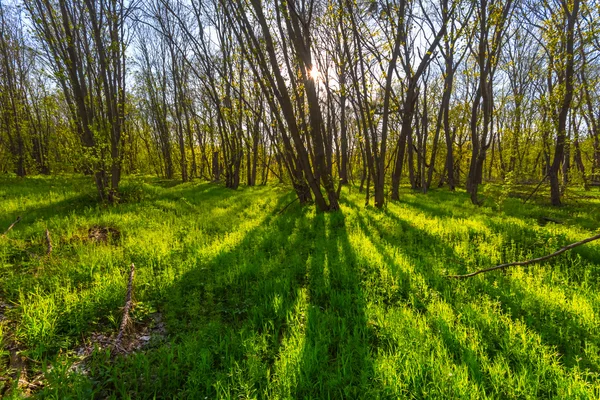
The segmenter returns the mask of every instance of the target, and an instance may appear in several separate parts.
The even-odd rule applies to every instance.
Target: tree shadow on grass
[[[579,366],[588,368],[592,371],[597,371],[597,367],[590,364],[584,355],[584,343],[586,339],[598,343],[597,337],[569,315],[564,315],[561,319],[561,329],[557,329],[550,317],[554,310],[542,311],[546,318],[539,318],[543,304],[534,301],[532,294],[525,291],[515,281],[503,276],[496,277],[498,285],[489,279],[476,279],[463,283],[454,283],[443,276],[440,269],[423,268],[415,269],[409,274],[402,272],[398,275],[400,280],[408,279],[415,283],[423,279],[427,286],[439,293],[446,302],[459,312],[467,302],[476,304],[484,293],[499,300],[503,311],[517,323],[523,320],[531,330],[539,334],[543,342],[551,348],[555,346],[567,357],[562,359],[565,367],[569,369],[576,366],[576,359],[580,360]],[[419,255],[409,249],[414,246],[427,253],[432,252],[461,260],[450,246],[439,238],[413,226],[408,222],[389,212],[383,211],[386,217],[394,221],[400,234],[391,233],[390,226],[383,226],[374,218],[358,216],[359,224],[367,236],[382,238],[373,242],[388,264],[392,266],[397,262],[389,255],[391,250],[382,244],[390,242],[416,266],[427,266],[427,254]],[[468,367],[472,378],[478,382],[482,383],[481,367],[470,349],[459,344],[450,330],[443,328],[447,325],[443,320],[435,319],[431,322],[438,330],[448,349],[455,354],[455,359],[463,361]],[[417,285],[402,283],[397,287],[406,289],[397,297],[403,299],[409,296],[408,304],[424,313],[428,303],[426,292]],[[502,355],[503,351],[492,338],[485,347],[489,356]],[[484,266],[490,264],[489,258],[483,257]],[[478,323],[483,326],[488,323],[481,318]],[[460,287],[461,291],[455,292],[456,286]],[[514,359],[516,366],[521,361]],[[576,344],[570,343],[576,338]]]
[[[580,292],[577,287],[584,288],[600,284],[600,252],[597,246],[587,245],[572,250],[565,254],[541,264],[523,267],[526,272],[525,279],[530,274],[540,277],[547,286],[558,286],[559,291],[543,294],[532,290],[527,283],[518,278],[511,278],[511,273],[494,273],[490,276],[480,280],[472,280],[468,284],[479,287],[493,298],[500,300],[503,309],[514,321],[524,321],[528,327],[537,332],[546,344],[557,347],[562,363],[569,368],[582,368],[594,372],[600,372],[600,365],[597,358],[593,360],[585,351],[589,343],[600,344],[600,332],[560,305]],[[491,230],[493,235],[499,235],[503,244],[501,251],[501,259],[493,260],[484,255],[479,257],[478,263],[468,268],[472,270],[503,263],[526,260],[548,254],[567,244],[580,239],[562,236],[558,239],[552,232],[541,232],[530,227],[508,221],[485,219],[484,223]],[[438,217],[439,213],[427,206],[417,203],[411,203],[411,207],[427,213],[430,217]],[[469,243],[473,254],[479,254],[477,243]],[[484,235],[477,239],[485,242],[491,240]],[[547,303],[549,294],[557,303]],[[549,246],[549,242],[555,243]],[[465,270],[460,273],[469,272]]]
[[[198,259],[195,267],[175,279],[172,285],[163,292],[159,301],[170,334],[168,343],[144,354],[137,354],[128,359],[119,359],[107,373],[120,379],[108,383],[104,378],[104,393],[126,393],[144,398],[158,392],[160,397],[168,398],[178,395],[193,398],[216,397],[261,396],[269,389],[271,369],[276,360],[300,294],[306,282],[306,261],[310,248],[305,244],[306,230],[310,228],[309,220],[301,213],[276,215],[289,198],[285,195],[277,202],[273,212],[236,242],[222,249],[210,259]],[[102,377],[101,368],[91,372]]]
[[[98,215],[107,211],[114,213],[125,213],[136,207],[141,203],[145,205],[152,204],[159,208],[166,202],[181,202],[181,208],[177,213],[182,214],[192,211],[194,206],[200,206],[204,203],[222,203],[254,195],[258,189],[242,189],[235,191],[226,188],[219,184],[206,182],[181,184],[164,188],[145,182],[128,182],[123,185],[123,191],[126,196],[121,203],[110,205],[99,202],[96,193],[90,189],[80,191],[58,201],[53,201],[48,197],[51,191],[60,192],[60,187],[52,180],[46,180],[39,182],[35,182],[35,185],[24,192],[28,198],[44,198],[44,204],[38,205],[23,206],[11,214],[0,215],[0,228],[3,232],[19,215],[22,219],[14,228],[15,232],[25,230],[27,226],[41,220],[61,219],[70,216]],[[14,191],[22,196],[21,190],[23,184],[14,185]],[[66,186],[69,181],[60,182]],[[167,207],[166,211],[175,211]]]
[[[115,321],[119,321],[127,277],[123,275],[110,276],[109,282],[102,281],[103,291],[98,290],[98,285],[88,265],[82,265],[76,251],[72,252],[69,246],[56,240],[52,258],[37,260],[38,268],[35,275],[27,275],[21,266],[14,277],[3,282],[12,287],[12,301],[19,302],[19,290],[27,295],[34,293],[33,288],[37,288],[36,295],[40,298],[29,304],[30,311],[42,299],[44,304],[53,302],[53,313],[47,316],[54,319],[50,331],[47,327],[43,338],[34,338],[29,349],[36,359],[42,354],[44,359],[54,359],[60,347],[63,351],[73,347],[74,343],[86,337],[92,332],[113,332]],[[164,274],[186,272],[179,268],[179,262],[194,258],[199,247],[184,245],[180,252],[176,248],[158,263],[152,263],[148,255],[139,253],[146,251],[147,247],[119,249],[119,243],[113,250],[111,246],[89,242],[80,245],[84,247],[99,248],[90,250],[111,253],[110,261],[113,265],[123,261],[123,270],[132,260],[137,264],[136,281],[143,282],[136,289],[136,297],[147,304],[160,303],[161,296],[165,296],[165,284],[148,278],[151,274],[171,271]],[[195,196],[196,191],[202,192],[203,185],[199,188],[190,187],[181,192],[181,196],[169,197],[169,201],[176,202],[177,211],[169,213],[180,222],[171,229],[185,229],[187,224],[202,217],[202,223],[218,225],[228,215],[241,219],[250,202],[263,192],[263,188],[230,195]],[[222,315],[237,316],[244,311],[244,304],[231,306],[234,300],[218,301],[215,307]],[[111,208],[111,213],[118,217],[128,213],[135,213],[135,207],[128,205]],[[57,281],[64,282],[62,286],[71,287],[71,293],[61,303],[64,293],[54,296]],[[223,215],[216,220],[209,212],[218,206]],[[220,192],[233,193],[209,184],[206,190]],[[224,235],[220,233],[207,237],[216,242],[222,241]],[[234,221],[222,233],[227,234],[236,229]],[[36,319],[41,320],[46,317],[38,313],[29,323],[34,325]],[[126,229],[125,234],[139,234],[142,232]],[[190,209],[197,206],[202,208],[197,214]],[[179,200],[188,195],[188,204]],[[228,247],[221,250],[222,255],[229,251]],[[97,212],[98,218],[104,218],[104,214]],[[166,198],[169,194],[156,197],[159,199]],[[75,304],[65,305],[69,300],[72,304],[75,298]],[[85,213],[85,209],[74,211]],[[273,205],[266,202],[264,207]],[[164,277],[157,275],[160,280]]]
[[[431,313],[432,302],[439,298],[454,307],[469,298],[463,295],[457,297],[439,267],[439,262],[432,262],[437,258],[459,259],[452,249],[435,236],[416,227],[387,210],[361,209],[351,202],[343,202],[351,209],[358,228],[371,242],[383,265],[379,268],[372,266],[363,272],[363,280],[370,282],[369,302],[382,308],[385,316],[400,312],[399,310],[406,309],[409,315],[424,317],[429,327],[430,335],[439,337],[445,348],[455,364],[464,366],[474,384],[484,389],[488,384],[478,355],[461,341],[444,320]],[[414,353],[416,357],[423,357],[421,364],[408,367],[413,371],[413,375],[406,376],[404,371],[397,371],[405,380],[402,384],[411,397],[424,398],[431,396],[461,396],[459,390],[443,383],[433,381],[429,371],[442,365],[446,361],[433,358],[433,354],[438,354],[428,334],[424,334],[416,328],[421,334],[422,343],[416,343],[417,348],[402,348],[396,343],[387,343],[394,353],[403,352]],[[385,324],[377,334],[374,352],[385,350],[386,342],[398,335]],[[407,327],[407,336],[415,327]],[[439,365],[427,365],[428,361]],[[398,256],[403,260],[401,265],[398,260]],[[391,274],[394,279],[385,278]]]
[[[164,316],[169,334],[167,343],[160,343],[145,352],[111,360],[99,353],[90,360],[89,384],[104,397],[161,398],[183,397],[198,398],[252,397],[309,398],[375,398],[387,389],[372,380],[375,374],[371,354],[386,345],[368,321],[366,302],[379,302],[388,308],[407,307],[424,316],[456,361],[467,366],[472,379],[488,389],[491,385],[480,361],[443,320],[427,315],[433,291],[458,313],[467,304],[478,303],[482,293],[493,294],[489,279],[453,284],[444,277],[438,257],[461,260],[448,243],[388,211],[363,211],[351,202],[342,203],[354,210],[360,229],[368,236],[388,267],[401,282],[392,289],[366,265],[359,262],[346,230],[347,218],[341,213],[315,214],[305,209],[291,208],[279,216],[279,210],[292,199],[290,195],[281,197],[270,213],[209,256],[200,258],[191,247],[181,256],[193,262],[192,267],[175,273],[171,283],[156,291],[148,291],[144,301],[153,301]],[[211,207],[224,198],[213,188],[207,196],[194,195],[193,187],[180,186],[178,194],[160,199],[174,206],[182,218],[195,218],[192,209],[204,205]],[[223,215],[242,214],[254,191],[230,192]],[[501,333],[491,338],[483,337],[485,353],[491,358],[505,355],[499,343]],[[513,298],[507,297],[502,303],[508,307],[523,300],[529,294],[519,293]],[[426,392],[415,383],[409,383],[412,396],[426,397]],[[393,252],[399,252],[414,268],[408,269],[397,262]],[[381,288],[365,287],[365,281],[381,282]],[[419,385],[431,385],[430,376],[424,375]],[[178,263],[178,256],[168,259],[168,263]],[[144,274],[145,263],[140,261],[138,266]]]
[[[434,204],[431,195],[426,195],[417,193],[409,198],[404,197],[399,204],[408,206],[417,210],[431,215],[436,217],[445,218],[468,218],[475,211],[480,210],[461,203],[456,199],[467,200],[467,196],[459,193],[453,193],[455,197],[451,199],[445,198],[441,204]]]
[[[456,261],[461,261],[461,259],[450,246],[443,242],[437,237],[415,227],[411,224],[388,210],[369,210],[365,212],[360,209],[352,202],[345,203],[354,211],[358,226],[365,236],[370,238],[377,251],[383,258],[386,265],[394,268],[393,273],[399,278],[398,293],[386,302],[390,304],[399,303],[414,307],[417,312],[424,312],[426,305],[422,296],[419,279],[424,279],[426,284],[442,293],[451,296],[446,280],[439,270],[432,269],[420,271],[403,269],[392,256],[398,253],[407,258],[410,264],[414,263],[423,264],[431,260],[442,259]],[[384,226],[381,217],[386,218],[388,223]]]
[[[273,211],[255,228],[251,230],[234,246],[223,251],[176,279],[165,295],[161,308],[171,334],[168,343],[148,352],[117,361],[108,372],[99,367],[91,372],[91,378],[104,383],[103,394],[120,393],[143,398],[155,393],[167,398],[175,395],[193,398],[250,397],[313,398],[355,398],[368,396],[368,390],[381,390],[372,386],[373,370],[370,359],[369,333],[364,307],[365,303],[353,250],[348,240],[343,213],[315,214],[305,209],[289,210],[279,216],[278,211],[290,200],[288,195],[279,200]],[[108,373],[113,379],[104,379]]]
[[[341,211],[327,215],[319,214],[313,219],[314,250],[308,261],[308,289],[309,303],[297,385],[293,394],[293,398],[374,398],[376,393],[382,389],[371,386],[374,373],[370,352],[373,333],[368,329],[366,310],[366,299],[362,290],[358,264],[354,250],[349,241],[344,216]]]
[[[479,265],[472,266],[476,268],[493,263],[498,264],[524,260],[549,254],[568,244],[581,240],[581,236],[573,237],[563,234],[557,234],[551,231],[536,229],[528,225],[531,221],[519,217],[525,224],[518,223],[512,220],[485,218],[479,219],[491,232],[493,236],[498,236],[502,244],[499,254],[499,259],[491,260],[486,256]],[[593,244],[578,247],[555,259],[551,259],[544,267],[549,270],[558,270],[569,278],[570,283],[597,285],[600,281],[600,269],[596,268],[588,269],[564,267],[566,265],[577,265],[586,264],[590,266],[598,265],[600,258],[600,248]],[[436,209],[432,206],[417,202],[409,202],[410,207],[424,213],[427,217],[438,218],[442,224],[454,223],[443,218],[449,215]],[[487,242],[492,239],[484,232],[473,232],[473,238],[469,238],[472,249],[471,253],[475,255],[479,253],[477,245],[482,242]],[[539,266],[534,266],[530,268],[539,268]]]
[[[551,218],[565,225],[586,230],[594,230],[600,226],[600,213],[594,213],[590,211],[596,206],[592,203],[587,204],[583,202],[575,205],[570,205],[560,208],[553,207],[549,205],[531,204],[525,204],[520,200],[510,198],[503,201],[501,213],[497,211],[498,205],[493,208],[477,207],[468,203],[468,196],[464,193],[457,193],[437,191],[428,195],[416,194],[402,199],[401,203],[421,212],[440,218],[460,218],[467,219],[477,215],[488,219],[502,215],[520,220],[531,225],[548,223],[544,218]]]
[[[296,227],[293,217],[288,214],[274,220],[275,214],[285,202],[284,196],[277,203],[273,212],[237,238],[221,247],[209,258],[196,258],[196,266],[179,276],[175,276],[171,284],[143,299],[155,303],[163,316],[169,336],[166,343],[159,343],[145,352],[109,359],[104,352],[96,353],[88,360],[89,378],[72,388],[60,387],[62,391],[54,393],[59,396],[71,395],[86,385],[104,397],[115,396],[137,398],[172,398],[177,395],[193,398],[214,398],[224,395],[219,390],[227,389],[241,393],[246,389],[256,392],[263,390],[268,382],[267,375],[259,363],[247,368],[238,365],[255,358],[261,362],[275,359],[280,336],[284,334],[288,309],[281,309],[276,313],[263,303],[273,300],[257,288],[271,286],[269,294],[278,293],[283,299],[282,306],[293,307],[298,289],[305,277],[302,264],[292,263],[278,275],[270,268],[257,261],[254,253],[276,251],[279,245],[286,245],[287,235],[291,235]],[[268,313],[271,317],[268,325],[260,313]],[[139,263],[138,274],[143,273],[146,265]],[[269,263],[268,256],[257,260]],[[236,385],[235,378],[244,380]],[[248,377],[240,376],[247,371]],[[235,373],[237,366],[242,370]],[[61,379],[66,380],[67,373]]]
[[[186,183],[180,180],[170,179],[164,179],[156,178],[149,181],[154,185],[166,189],[175,187],[183,184]]]
[[[62,275],[70,269],[61,267],[78,261],[78,254],[82,248],[106,247],[101,251],[106,251],[113,245],[117,254],[128,236],[139,236],[144,229],[152,229],[157,223],[178,224],[185,228],[194,223],[198,223],[210,234],[226,234],[228,225],[226,220],[229,215],[238,216],[264,191],[258,190],[250,190],[239,193],[211,184],[201,184],[188,187],[175,193],[168,191],[156,193],[148,193],[150,197],[140,204],[123,204],[112,206],[101,205],[86,195],[77,195],[73,197],[41,206],[26,207],[21,213],[22,219],[11,232],[11,244],[14,249],[10,255],[10,262],[20,273],[19,284],[27,288],[28,279],[25,273],[32,269],[38,279],[29,280],[33,286],[41,285],[40,289],[44,289],[44,274]],[[118,237],[113,237],[108,245],[88,238],[88,230],[97,225],[108,226],[117,232]],[[46,225],[50,231],[53,244],[52,257],[42,257],[45,253],[47,245],[44,233]],[[91,282],[82,275],[72,281],[75,286],[84,285]],[[133,261],[148,261],[144,258],[132,253]],[[221,216],[214,215],[212,210],[218,208],[221,212]],[[8,292],[12,293],[20,287],[12,286]]]
[[[13,234],[26,229],[28,225],[30,225],[40,220],[48,220],[52,218],[63,218],[71,214],[84,214],[87,210],[98,207],[98,202],[88,195],[82,194],[42,206],[36,206],[26,207],[13,213],[15,215],[6,215],[0,216],[0,228],[3,232],[17,217],[21,217],[20,222],[12,228]]]

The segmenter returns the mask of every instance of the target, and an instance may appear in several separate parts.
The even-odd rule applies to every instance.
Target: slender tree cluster
[[[600,185],[600,4],[595,0],[144,0],[25,0],[11,5],[0,5],[0,169],[22,176],[33,173],[80,172],[92,175],[101,199],[118,200],[118,184],[123,173],[150,173],[186,181],[198,178],[224,182],[228,188],[276,181],[291,183],[301,203],[314,202],[321,211],[338,209],[341,185],[355,183],[378,208],[399,197],[401,183],[424,192],[434,186],[465,187],[476,205],[480,184],[490,181],[549,182],[551,202],[557,206],[567,185]]]

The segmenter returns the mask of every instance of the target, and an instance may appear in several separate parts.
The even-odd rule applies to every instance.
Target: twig
[[[47,244],[47,248],[46,255],[50,255],[53,249],[52,241],[51,240],[50,233],[48,229],[46,229],[45,233]]]
[[[469,278],[480,274],[496,270],[503,269],[507,268],[511,266],[523,266],[535,263],[542,262],[559,255],[567,251],[584,244],[600,239],[600,234],[596,235],[588,238],[581,241],[570,244],[548,255],[533,259],[525,261],[515,262],[503,264],[488,268],[479,270],[472,273],[467,274],[463,275],[451,275],[447,276],[448,278],[461,279]]]
[[[6,236],[6,235],[21,219],[21,217],[19,215],[16,220],[9,226],[3,234],[2,236]]]
[[[297,196],[294,200],[287,204],[284,208],[279,211],[277,215],[279,215],[283,213],[286,209],[294,203],[300,199]]]
[[[523,204],[527,203],[527,202],[538,190],[544,181],[548,178],[548,174],[546,174],[543,178],[538,184],[534,190],[534,191],[530,193],[528,197],[524,200]]]
[[[129,313],[132,307],[132,299],[133,283],[135,268],[134,264],[132,262],[130,269],[125,305],[118,335],[116,339],[115,346],[117,350],[121,350],[121,342],[125,331],[130,321]]]

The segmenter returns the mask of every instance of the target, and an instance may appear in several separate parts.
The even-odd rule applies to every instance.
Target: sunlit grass
[[[88,179],[75,177],[4,179],[0,188],[0,229],[4,230],[19,214],[23,219],[0,243],[0,297],[8,306],[0,323],[0,343],[17,347],[29,360],[29,374],[42,373],[45,387],[38,393],[41,397],[218,398],[600,398],[600,245],[593,242],[543,264],[475,277],[466,281],[447,280],[446,275],[546,254],[570,242],[589,236],[600,226],[599,193],[558,210],[510,198],[499,205],[490,200],[482,207],[472,207],[466,194],[440,190],[424,195],[404,191],[401,202],[388,203],[383,210],[363,207],[364,199],[356,190],[344,191],[340,212],[325,214],[294,204],[280,215],[279,211],[294,198],[289,189],[276,186],[228,190],[212,183],[176,184],[142,176],[125,181],[122,204],[111,207],[97,205]],[[160,311],[166,323],[167,338],[137,353],[115,358],[100,350],[87,360],[87,376],[68,369],[77,358],[72,350],[93,333],[113,333],[118,329],[126,286],[127,267],[136,263],[135,295],[141,320],[145,309]],[[108,243],[95,243],[87,238],[91,226],[110,226],[121,234]],[[46,227],[51,231],[55,249],[49,257],[44,256]],[[8,374],[8,353],[0,350],[0,376]],[[557,218],[565,223],[538,225],[541,216]]]

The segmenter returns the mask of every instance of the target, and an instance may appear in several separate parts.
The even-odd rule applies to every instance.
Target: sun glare
[[[309,73],[310,78],[316,81],[319,78],[320,74],[316,67],[317,66],[313,66]]]

